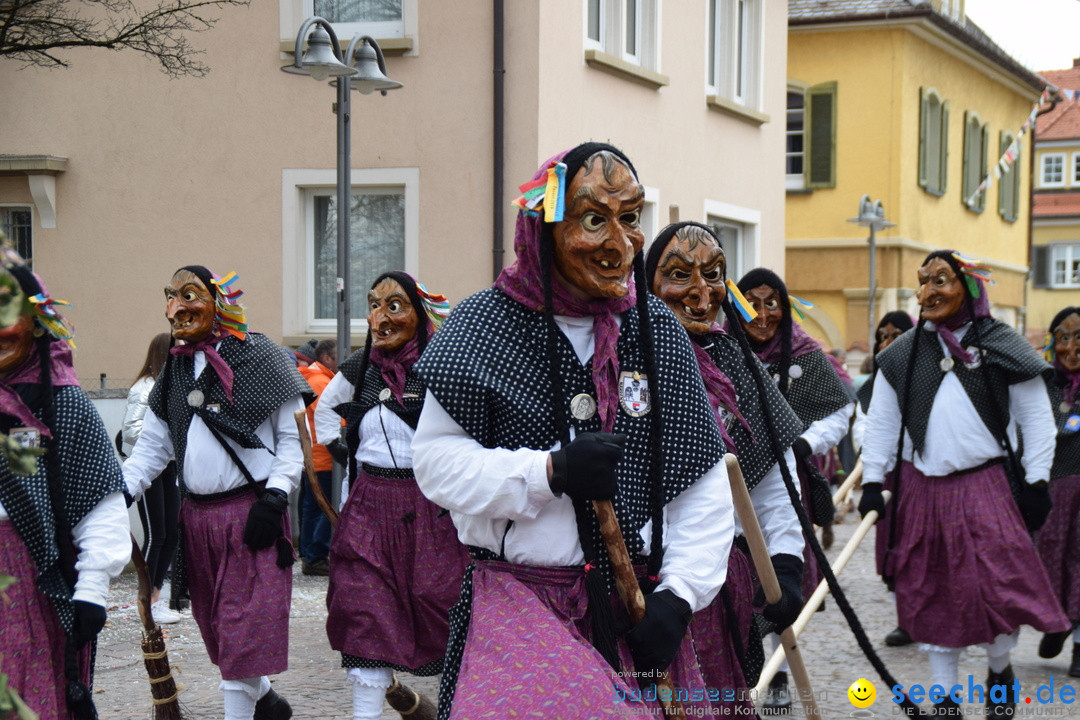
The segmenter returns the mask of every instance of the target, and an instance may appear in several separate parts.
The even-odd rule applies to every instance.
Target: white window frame
[[[785,119],[785,186],[787,190],[806,190],[807,146],[806,129],[807,125],[806,112],[806,86],[788,85],[786,94],[793,94],[801,96],[804,103],[800,109],[786,108]],[[797,153],[787,150],[787,139],[795,134],[802,135],[802,150]],[[789,129],[791,116],[795,111],[802,114],[802,129],[796,134]],[[798,173],[787,173],[787,160],[793,157],[799,157],[802,161],[802,171]]]
[[[1049,260],[1050,264],[1049,273],[1050,287],[1057,289],[1073,289],[1080,288],[1080,276],[1071,282],[1067,276],[1072,262],[1080,262],[1080,243],[1052,243],[1050,247]],[[1064,280],[1059,282],[1058,278],[1057,267],[1058,262],[1064,262]]]
[[[662,0],[582,0],[583,18],[583,36],[585,48],[598,50],[626,62],[656,72],[660,72],[660,7]],[[632,3],[635,10],[635,24],[636,52],[630,52],[626,44],[628,7]],[[589,19],[590,5],[599,9],[599,41],[589,36]]]
[[[1070,185],[1073,187],[1080,187],[1080,152],[1074,152],[1072,155],[1072,172]]]
[[[743,225],[743,236],[741,240],[739,263],[740,267],[727,267],[727,277],[736,281],[749,270],[761,265],[761,228],[762,212],[757,209],[706,199],[704,203],[703,216],[707,225],[714,219]]]
[[[419,0],[401,0],[402,12],[402,20],[365,23],[331,23],[344,51],[350,40],[356,35],[369,35],[378,40],[396,38],[417,38],[419,25],[418,20]],[[305,19],[314,15],[314,0],[279,0],[280,5],[279,20],[281,38],[294,41],[298,30]],[[410,54],[415,54],[415,47]]]
[[[311,285],[314,260],[313,213],[314,204],[310,189],[336,189],[336,169],[284,169],[282,173],[282,319],[283,335],[333,334],[337,321],[330,319],[314,318],[314,293]],[[401,269],[415,276],[419,275],[420,172],[418,167],[397,167],[399,168],[351,169],[351,187],[354,192],[370,188],[398,188],[404,190],[405,208],[404,268],[386,268]],[[353,336],[363,336],[367,331],[366,318],[352,319],[351,332]]]
[[[707,94],[714,94],[755,110],[761,110],[764,54],[764,0],[709,0],[709,16],[712,27],[706,26],[707,68]],[[739,23],[739,11],[742,10],[742,24]],[[715,38],[715,42],[710,42],[710,36]]]
[[[642,211],[639,226],[646,240],[646,244],[644,249],[647,253],[648,246],[658,233],[661,226],[659,211],[660,193],[658,188],[647,186],[643,186],[645,193],[645,204]]]
[[[1040,166],[1039,173],[1040,187],[1064,187],[1066,174],[1065,165],[1066,153],[1044,153],[1040,158]],[[1060,179],[1056,181],[1047,179],[1048,164],[1051,159],[1055,160],[1059,165]]]

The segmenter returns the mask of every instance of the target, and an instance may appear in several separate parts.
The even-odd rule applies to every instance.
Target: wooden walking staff
[[[612,502],[608,500],[593,500],[592,504],[599,523],[600,530],[612,565],[617,591],[626,608],[632,624],[637,625],[645,616],[645,602],[631,562]],[[664,672],[657,680],[657,698],[663,709],[666,717],[685,717],[680,703],[677,699],[669,672]],[[665,687],[671,701],[660,699],[661,691]]]
[[[725,458],[733,500],[752,558],[768,604],[773,604],[781,600],[782,594],[752,502],[739,464],[735,455],[728,453]],[[821,714],[816,704],[808,674],[798,646],[795,634],[790,626],[780,633],[783,651],[786,655],[801,699],[806,717],[820,718]],[[762,691],[758,688],[755,697],[762,697]]]
[[[138,578],[137,607],[143,627],[143,638],[141,644],[144,662],[149,678],[153,708],[152,720],[180,720],[186,717],[179,704],[178,695],[181,688],[176,685],[168,657],[162,629],[153,619],[151,608],[151,581],[146,563],[136,540],[132,535],[132,559]]]
[[[851,472],[833,495],[832,499],[834,506],[838,506],[847,499],[851,492],[861,480],[863,469],[862,459],[860,455],[857,461]]]
[[[879,513],[875,510],[868,513],[856,528],[848,542],[830,566],[835,576],[839,576],[859,545],[877,521]],[[796,637],[804,630],[810,619],[821,605],[829,591],[827,581],[823,579],[805,604],[798,617],[789,629]],[[778,670],[781,662],[779,648],[767,661],[761,673],[756,690],[759,694],[764,692],[769,683]],[[889,491],[882,491],[883,502],[887,505],[893,494]]]
[[[338,514],[326,497],[318,480],[314,465],[312,453],[312,443],[307,424],[306,410],[298,410],[293,414],[297,425],[304,459],[304,468],[308,481],[310,490],[318,506],[329,520],[333,528],[337,528]]]

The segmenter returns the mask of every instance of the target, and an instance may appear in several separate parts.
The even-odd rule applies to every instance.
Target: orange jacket
[[[333,469],[333,459],[329,452],[323,445],[319,444],[315,431],[313,417],[314,410],[319,400],[318,396],[315,401],[308,405],[306,411],[308,425],[313,445],[312,452],[315,471],[328,471]],[[297,368],[307,381],[316,395],[320,395],[333,377],[336,374],[317,362],[307,367]],[[341,423],[344,425],[344,418]]]

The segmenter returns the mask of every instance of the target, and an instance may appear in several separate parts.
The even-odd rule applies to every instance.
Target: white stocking
[[[270,688],[269,680],[265,677],[255,677],[238,680],[223,680],[218,688],[223,691],[225,720],[253,720],[256,701],[268,692]]]
[[[381,717],[386,690],[391,686],[393,679],[393,671],[389,668],[350,668],[346,673],[352,685],[353,705],[353,720],[377,720]]]

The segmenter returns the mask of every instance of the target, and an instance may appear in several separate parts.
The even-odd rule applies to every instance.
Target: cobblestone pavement
[[[297,562],[292,603],[289,670],[273,679],[275,689],[292,703],[295,719],[344,720],[351,717],[351,699],[339,658],[328,646],[324,628],[326,578],[302,576]],[[827,597],[825,610],[816,614],[800,641],[823,718],[885,718],[898,716],[890,692],[859,649],[834,601]],[[94,698],[102,720],[140,720],[150,717],[150,690],[139,652],[140,627],[134,603],[135,575],[123,575],[113,586],[110,596],[109,623],[99,640]],[[923,652],[916,647],[888,648],[882,638],[897,624],[891,600],[873,570],[872,532],[858,549],[839,579],[880,657],[900,683],[929,685],[929,669]],[[1022,688],[1018,717],[1080,717],[1080,703],[1064,704],[1059,699],[1063,685],[1080,691],[1080,679],[1068,677],[1069,644],[1057,659],[1045,660],[1036,655],[1040,633],[1025,627],[1011,661]],[[167,626],[169,659],[180,668],[181,698],[190,718],[211,719],[223,717],[218,673],[207,658],[195,623],[188,615],[179,623]],[[986,679],[985,653],[973,648],[961,658],[960,683],[982,684]],[[867,710],[855,710],[846,696],[848,687],[862,676],[876,685],[877,701]],[[829,556],[837,556],[854,529],[858,513],[851,513],[836,529],[836,540]],[[435,698],[439,679],[403,677],[403,682]],[[1055,703],[1040,704],[1035,691],[1053,685]],[[965,704],[968,715],[983,715],[981,704]],[[386,706],[382,717],[387,720],[401,717]],[[802,708],[796,704],[789,718],[803,718]]]

